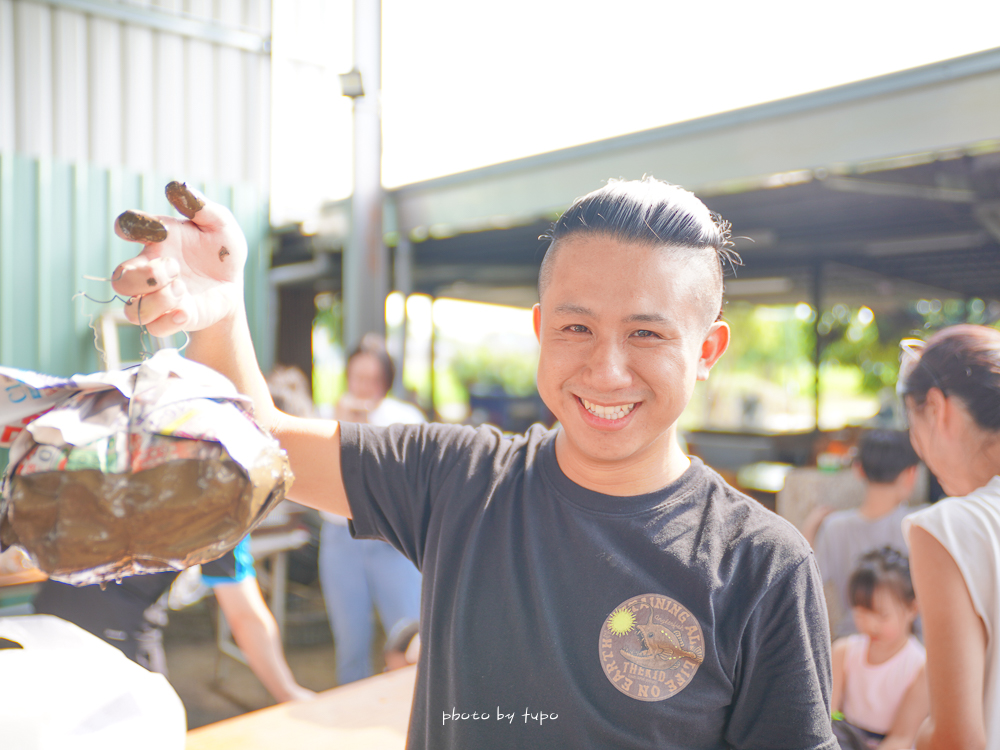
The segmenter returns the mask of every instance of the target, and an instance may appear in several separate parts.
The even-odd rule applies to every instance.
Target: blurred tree
[[[456,379],[469,393],[488,394],[500,391],[513,396],[527,396],[536,392],[537,356],[507,351],[500,351],[484,346],[475,349],[459,351],[451,361],[451,369]]]
[[[312,376],[312,384],[313,398],[316,405],[332,410],[333,406],[346,388],[346,382],[344,370],[344,354],[342,344],[342,309],[340,297],[329,292],[317,294],[314,301],[316,309],[312,332],[313,365]]]
[[[909,337],[925,338],[941,328],[964,322],[985,323],[986,304],[981,300],[975,299],[967,301],[953,298],[944,300],[934,299],[913,300],[901,307],[876,314],[868,307],[851,308],[838,304],[823,312],[817,329],[823,346],[822,362],[857,367],[861,372],[861,388],[864,393],[875,394],[887,387],[894,389],[898,374],[900,340]]]
[[[316,316],[314,322],[314,327],[323,328],[327,333],[329,341],[339,343],[342,339],[343,317],[341,300],[339,296],[326,292],[317,295],[315,299],[316,309]]]
[[[737,300],[727,306],[725,317],[735,331],[729,350],[713,370],[710,381],[697,388],[694,408],[683,416],[684,428],[791,430],[810,429],[814,418],[816,334],[821,348],[820,387],[823,395],[821,420],[827,429],[836,424],[859,423],[891,401],[898,375],[899,340],[912,336],[925,338],[942,327],[961,322],[989,323],[1000,315],[1000,307],[975,299],[918,299],[895,308],[876,312],[870,307],[836,304],[821,311],[818,322],[815,311],[806,303],[771,307]]]

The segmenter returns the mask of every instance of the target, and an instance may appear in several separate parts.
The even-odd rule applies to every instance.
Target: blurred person
[[[906,504],[914,489],[920,460],[914,451],[906,431],[877,429],[865,431],[860,437],[853,469],[866,485],[861,506],[831,513],[823,519],[816,534],[814,546],[824,584],[832,587],[834,596],[829,608],[835,619],[831,628],[833,637],[838,638],[857,632],[848,595],[848,578],[864,554],[887,546],[901,550],[906,549],[901,520],[916,509]],[[808,529],[804,532],[809,539]]]
[[[732,262],[728,226],[689,192],[650,177],[640,181],[613,181],[573,202],[554,225],[539,275],[539,304],[533,309],[533,327],[541,345],[537,379],[541,397],[560,424],[554,431],[536,425],[520,436],[458,425],[370,425],[299,419],[275,410],[254,353],[242,294],[247,245],[231,213],[187,186],[172,182],[167,197],[186,219],[123,214],[115,223],[118,236],[145,244],[142,252],[113,272],[115,293],[142,296],[142,322],[154,336],[189,330],[188,356],[225,374],[253,399],[256,415],[287,450],[295,476],[294,499],[350,518],[354,535],[387,540],[423,570],[421,648],[407,744],[409,748],[618,748],[835,750],[830,717],[830,639],[819,573],[811,548],[793,526],[737,490],[677,444],[678,419],[729,343],[729,325],[722,320],[724,263]],[[124,307],[129,321],[138,322],[136,304]]]
[[[309,379],[300,367],[290,365],[277,365],[267,374],[266,379],[269,391],[277,408],[284,412],[298,417],[309,418],[314,416],[314,407]]]
[[[949,497],[904,519],[916,594],[921,606],[931,705],[930,716],[920,730],[916,746],[920,750],[944,748],[1000,748],[1000,649],[996,640],[1000,623],[1000,331],[985,326],[959,325],[941,330],[926,341],[904,340],[898,387],[905,405],[913,446]]]
[[[925,668],[926,656],[924,648],[912,633],[918,610],[907,559],[900,551],[887,546],[863,555],[848,581],[848,594],[858,633],[835,640],[832,653],[833,688],[831,705],[834,712],[842,712],[845,722],[858,729],[866,744],[878,750],[904,750],[913,746],[917,731],[930,710]],[[835,732],[843,728],[835,724]]]
[[[53,615],[73,623],[119,649],[129,658],[150,670],[168,676],[161,629],[167,625],[166,607],[162,599],[179,574],[175,571],[124,577],[121,582],[78,586],[47,580],[42,583],[33,601],[34,613]],[[317,694],[297,684],[285,658],[277,624],[262,597],[249,549],[249,537],[245,537],[234,549],[222,557],[201,566],[203,582],[211,588],[236,642],[253,672],[277,702],[311,699]]]
[[[320,534],[319,575],[335,642],[337,683],[342,685],[374,674],[371,654],[374,637],[374,610],[378,613],[387,640],[383,653],[386,669],[391,670],[405,666],[413,661],[413,654],[406,656],[412,642],[417,636],[420,610],[421,575],[412,562],[383,540],[353,539],[346,518],[323,511],[324,519]],[[336,405],[336,416],[340,421],[385,426],[393,424],[418,424],[427,421],[417,407],[388,396],[395,374],[395,366],[380,337],[368,333],[347,359],[346,370],[347,389]]]

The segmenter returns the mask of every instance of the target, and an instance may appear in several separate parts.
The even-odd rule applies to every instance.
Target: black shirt
[[[422,645],[408,746],[412,748],[771,748],[834,748],[830,724],[830,641],[818,570],[808,544],[790,524],[735,490],[697,459],[677,481],[654,494],[617,498],[579,487],[564,475],[556,462],[553,433],[536,426],[523,436],[505,437],[492,429],[434,425],[381,428],[341,424],[342,465],[356,536],[386,538],[423,570]]]

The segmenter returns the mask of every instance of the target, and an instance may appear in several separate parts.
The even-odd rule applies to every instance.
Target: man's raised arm
[[[205,198],[198,191],[182,183],[172,182],[166,188],[167,199],[186,219],[181,220],[126,210],[115,222],[115,232],[124,239],[145,245],[136,257],[121,264],[113,273],[113,289],[129,299],[124,312],[132,323],[144,325],[152,336],[168,336],[185,330],[191,336],[185,355],[226,375],[240,392],[252,398],[257,422],[275,436],[288,455],[295,478],[290,497],[298,502],[342,515],[350,515],[341,474],[338,424],[333,421],[296,418],[279,411],[274,405],[254,351],[243,298],[243,275],[248,252],[245,237],[228,209]]]

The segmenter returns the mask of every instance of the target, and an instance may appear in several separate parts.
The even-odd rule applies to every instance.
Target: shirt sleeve
[[[217,559],[201,565],[202,580],[207,586],[212,587],[222,584],[236,583],[248,578],[256,576],[254,564],[249,546],[250,536],[245,536],[234,549]]]
[[[352,513],[351,529],[354,537],[384,539],[399,550],[420,569],[433,514],[443,512],[441,499],[461,499],[471,505],[488,495],[495,467],[503,460],[501,448],[504,442],[499,432],[489,427],[475,428],[442,424],[396,425],[383,428],[360,424],[341,423],[341,457],[342,475]]]
[[[975,611],[983,621],[989,638],[993,639],[992,624],[995,619],[990,613],[996,611],[995,595],[1000,588],[1000,570],[995,566],[982,562],[1000,558],[1000,539],[997,528],[991,521],[992,514],[965,498],[949,498],[941,501],[921,511],[906,516],[902,521],[903,532],[908,546],[912,527],[919,526],[933,536],[953,559],[964,580]]]
[[[831,685],[831,651],[829,630],[819,571],[814,557],[810,555],[770,585],[754,609],[745,628],[733,708],[726,735],[727,742],[734,748],[775,748],[808,750],[833,750],[837,745],[832,733],[830,709]]]

